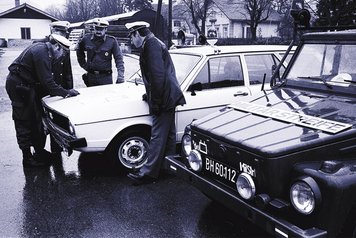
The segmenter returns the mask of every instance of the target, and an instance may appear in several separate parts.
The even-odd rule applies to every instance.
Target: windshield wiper
[[[317,80],[323,82],[323,83],[327,88],[332,89],[332,85],[330,85],[330,84],[326,82],[326,80],[321,77],[313,76],[301,76],[296,78],[305,79]]]

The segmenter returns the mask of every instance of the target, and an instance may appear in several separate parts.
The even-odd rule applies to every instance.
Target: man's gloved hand
[[[143,94],[142,96],[142,100],[147,102],[148,98],[147,99],[147,94]]]
[[[125,82],[124,78],[117,78],[116,83],[116,84],[123,83]]]
[[[71,90],[68,90],[68,92],[65,98],[70,97],[76,96],[80,94],[77,90],[73,89],[69,89]]]

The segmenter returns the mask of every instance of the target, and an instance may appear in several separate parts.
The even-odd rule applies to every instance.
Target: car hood
[[[78,89],[80,95],[68,98],[56,97],[45,97],[42,101],[45,106],[69,118],[72,123],[76,125],[86,123],[90,123],[102,121],[113,120],[121,118],[126,118],[135,116],[146,115],[149,113],[147,102],[142,101],[142,96],[145,92],[145,89],[143,85],[136,85],[133,83],[126,82],[121,84],[114,84]]]
[[[307,149],[315,149],[319,146],[335,143],[344,144],[344,147],[353,146],[354,142],[348,140],[356,135],[355,125],[356,119],[355,98],[342,97],[318,92],[307,92],[294,89],[283,88],[267,92],[263,92],[249,100],[242,101],[228,106],[221,110],[208,116],[195,121],[191,125],[192,130],[206,134],[223,142],[248,150],[252,153],[271,158]]]

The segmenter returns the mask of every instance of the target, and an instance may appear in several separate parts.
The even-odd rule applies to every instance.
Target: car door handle
[[[240,91],[232,95],[236,97],[237,96],[248,96],[248,94],[249,93]]]

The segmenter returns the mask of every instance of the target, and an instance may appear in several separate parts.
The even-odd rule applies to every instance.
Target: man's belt
[[[105,74],[109,75],[107,74],[112,74],[112,70],[89,70],[86,72],[97,75]]]

